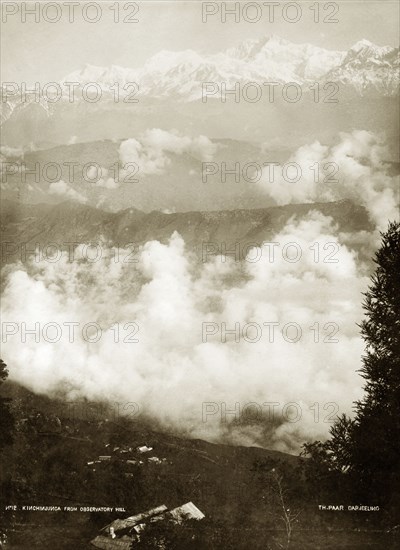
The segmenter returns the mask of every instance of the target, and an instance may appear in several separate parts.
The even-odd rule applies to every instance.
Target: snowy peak
[[[123,83],[131,81],[135,81],[138,72],[133,69],[125,68],[115,65],[110,66],[112,67],[103,67],[87,64],[80,70],[74,71],[62,79],[61,84],[68,82],[78,82],[83,86],[86,84],[95,82],[102,86],[106,86],[108,87],[112,85],[116,82]]]
[[[363,68],[394,65],[398,65],[399,61],[399,49],[388,46],[379,46],[370,42],[367,40],[361,40],[352,46],[349,50],[344,60],[343,65],[349,65],[353,64],[354,67]]]
[[[366,57],[368,56],[378,58],[383,57],[397,49],[389,46],[380,46],[376,45],[365,39],[362,39],[353,45],[348,52],[348,55],[356,55]]]
[[[191,67],[196,67],[205,61],[197,52],[190,50],[185,50],[176,52],[168,50],[162,50],[150,58],[144,65],[143,70],[149,72],[154,72],[164,73],[179,66],[185,65]]]
[[[281,49],[290,45],[290,42],[277,35],[267,35],[258,39],[249,39],[242,42],[235,47],[226,50],[226,55],[235,59],[248,60],[253,59],[260,51],[265,50],[275,51]]]
[[[248,39],[240,43],[238,46],[230,48],[225,51],[226,55],[235,59],[246,60],[252,57],[255,49],[256,49],[260,41],[252,39]]]
[[[324,49],[310,44],[296,44],[276,35],[262,37],[257,40],[247,40],[241,43],[237,47],[228,49],[225,55],[244,62],[258,72],[282,82],[295,81],[300,83],[321,78],[324,74],[341,63],[347,52]]]
[[[355,90],[360,95],[374,95],[393,96],[398,94],[400,85],[399,63],[400,59],[399,53],[399,49],[388,46],[379,46],[364,39],[353,45],[349,50],[343,61],[339,66],[334,68],[324,76],[324,81],[334,81],[347,86]]]

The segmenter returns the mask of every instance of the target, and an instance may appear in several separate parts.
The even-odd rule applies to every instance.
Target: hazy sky
[[[239,22],[235,23],[233,17],[227,17],[226,23],[221,23],[221,12],[209,17],[207,23],[202,22],[202,1],[175,1],[139,2],[138,23],[114,22],[115,11],[110,10],[111,2],[99,1],[102,11],[101,19],[95,23],[86,22],[82,15],[82,6],[88,3],[81,0],[76,9],[76,17],[73,23],[68,22],[68,9],[64,6],[60,21],[55,23],[45,22],[43,12],[39,12],[39,22],[35,22],[32,16],[27,16],[27,22],[21,22],[21,6],[17,14],[8,16],[7,22],[2,24],[2,81],[26,82],[57,80],[74,70],[81,68],[85,63],[108,66],[112,64],[130,67],[141,66],[147,58],[163,49],[178,50],[191,48],[197,51],[211,53],[232,46],[245,39],[275,34],[296,42],[308,42],[331,49],[346,49],[359,40],[365,38],[380,45],[397,46],[399,41],[399,5],[397,1],[354,1],[336,2],[340,10],[332,17],[340,20],[336,23],[314,22],[314,13],[309,7],[316,2],[300,2],[302,13],[299,22],[291,23],[283,19],[281,7],[276,8],[274,23],[269,22],[267,8],[260,2],[260,20],[253,23],[246,21],[242,12]],[[129,2],[119,1],[121,19],[131,12]],[[321,18],[328,17],[334,7],[327,7],[328,2],[321,2]],[[7,5],[16,3],[2,1],[3,16]],[[254,17],[256,12],[249,9],[248,18]],[[288,11],[288,18],[294,18],[294,12]],[[94,11],[88,11],[89,18],[94,16]],[[48,11],[50,18],[56,11]]]

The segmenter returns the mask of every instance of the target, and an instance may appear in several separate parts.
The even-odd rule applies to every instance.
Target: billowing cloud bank
[[[82,194],[78,192],[71,186],[63,180],[59,180],[59,181],[51,183],[49,187],[49,193],[55,195],[61,196],[69,200],[75,200],[81,203],[87,202],[87,200]]]
[[[10,377],[36,392],[64,392],[68,399],[104,400],[137,403],[142,413],[160,426],[196,437],[237,443],[262,445],[282,450],[295,450],[304,440],[327,436],[333,412],[351,412],[352,401],[361,395],[361,380],[357,373],[363,348],[356,324],[362,318],[361,301],[367,282],[358,269],[355,253],[342,243],[330,219],[314,211],[307,219],[290,221],[272,240],[280,243],[271,262],[270,245],[250,251],[247,260],[241,264],[215,257],[203,263],[186,251],[182,238],[175,232],[167,245],[154,241],[145,244],[137,257],[137,263],[122,262],[129,252],[119,251],[121,261],[116,261],[117,251],[111,248],[103,249],[102,260],[95,262],[63,258],[57,263],[43,262],[12,266],[3,297],[3,340],[5,322],[10,332],[17,330],[3,345],[3,355],[10,368]],[[64,328],[58,342],[46,342],[42,332],[46,323],[55,323]],[[26,335],[26,343],[21,343],[21,325],[24,321],[29,329],[39,322],[41,331],[37,343],[33,335]],[[89,329],[85,336],[81,330],[86,323],[98,323],[102,329],[101,337],[95,342],[96,329]],[[229,331],[239,325],[239,337],[230,333],[222,343],[223,322]],[[70,331],[64,323],[76,323],[74,341],[70,342]],[[297,246],[288,247],[286,260],[281,253],[283,245],[294,242]],[[56,330],[49,327],[47,340],[57,337]],[[278,323],[270,342],[271,323]],[[323,261],[331,251],[334,263]],[[124,342],[129,334],[139,342]],[[116,341],[116,323],[119,328],[119,342]],[[300,246],[301,258],[294,262]],[[236,408],[236,418],[229,411]]]
[[[107,169],[103,167],[101,177],[96,183],[96,187],[103,187],[107,189],[115,189],[119,187],[122,180],[131,181],[134,176],[141,177],[164,174],[171,163],[171,158],[169,154],[181,155],[185,153],[191,154],[203,161],[207,161],[212,159],[218,148],[209,138],[203,135],[192,137],[181,135],[176,130],[168,131],[157,128],[147,130],[136,139],[130,138],[121,142],[119,149],[119,162],[122,167],[118,181],[111,177]],[[94,173],[88,173],[89,177],[95,177]]]
[[[339,134],[337,143],[331,146],[323,145],[317,141],[299,148],[288,160],[296,168],[290,172],[288,167],[288,177],[283,177],[282,173],[276,172],[276,177],[270,178],[271,168],[266,167],[258,183],[259,188],[274,199],[278,205],[293,203],[316,202],[327,202],[347,198],[366,207],[372,220],[382,229],[386,227],[388,219],[394,220],[399,218],[399,177],[390,173],[390,167],[387,161],[390,157],[388,147],[383,136],[379,136],[364,130],[356,130],[350,133],[343,132]],[[295,179],[299,176],[299,182],[289,181]]]
[[[140,173],[145,176],[151,174],[162,174],[171,161],[166,153],[172,153],[180,155],[186,152],[193,154],[203,160],[211,160],[218,147],[208,137],[201,135],[193,138],[181,135],[175,131],[170,132],[156,128],[148,130],[137,140],[133,138],[128,139],[122,142],[119,149],[120,163],[124,165],[131,162],[136,164],[139,168]]]

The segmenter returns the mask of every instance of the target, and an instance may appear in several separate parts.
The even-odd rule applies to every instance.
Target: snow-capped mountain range
[[[62,82],[73,81],[82,83],[97,82],[101,85],[108,86],[117,81],[121,84],[128,82],[139,82],[143,87],[143,91],[158,96],[169,95],[173,93],[188,99],[196,99],[202,82],[226,82],[227,85],[238,81],[243,83],[251,81],[260,82],[267,80],[283,83],[294,82],[301,84],[319,79],[330,70],[340,65],[347,52],[325,50],[308,44],[301,45],[295,44],[275,36],[258,40],[246,40],[237,47],[212,55],[201,55],[192,50],[185,50],[180,52],[162,51],[150,58],[143,67],[137,70],[127,69],[115,66],[108,68],[86,65],[83,70],[73,72],[64,78]]]
[[[230,89],[238,82],[242,84],[253,82],[261,84],[265,82],[275,82],[282,83],[295,82],[303,87],[316,82],[338,82],[360,95],[377,94],[391,97],[399,92],[399,49],[388,46],[378,46],[366,40],[362,40],[353,45],[348,51],[329,50],[309,44],[296,44],[274,35],[257,39],[245,40],[236,47],[211,55],[202,55],[192,50],[187,50],[175,52],[163,50],[151,57],[141,68],[135,69],[116,66],[106,67],[88,65],[65,76],[60,82],[63,93],[67,93],[66,82],[78,82],[82,87],[86,84],[96,82],[104,92],[112,94],[112,88],[118,82],[121,94],[133,93],[133,87],[128,88],[124,93],[123,86],[133,82],[138,84],[139,90],[137,97],[172,98],[187,102],[199,100],[202,95],[202,86],[204,82],[226,83],[226,88]],[[2,103],[2,121],[7,120],[19,102],[17,95]]]
[[[236,47],[211,55],[202,55],[192,50],[158,52],[140,68],[104,67],[89,65],[64,77],[60,82],[61,96],[56,102],[49,102],[45,96],[21,98],[21,94],[1,98],[2,143],[10,147],[28,146],[32,143],[37,147],[103,139],[117,139],[143,132],[148,128],[176,129],[190,136],[195,128],[197,133],[211,137],[266,141],[280,137],[285,143],[289,136],[294,144],[299,144],[305,135],[329,139],[339,131],[366,128],[376,132],[386,131],[389,126],[397,133],[399,80],[399,49],[386,46],[377,46],[365,40],[358,42],[347,51],[328,50],[309,44],[296,44],[275,36],[244,41]],[[239,107],[232,96],[223,104],[220,91],[224,82],[227,90],[232,90],[240,83],[243,98],[243,86],[248,83],[258,83],[263,95],[257,103],[241,102]],[[294,104],[282,100],[283,84],[295,82],[303,88],[301,109]],[[87,83],[96,83],[101,89],[101,99],[96,102],[83,101],[83,92]],[[215,95],[208,95],[206,104],[201,100],[204,82],[214,83]],[[267,97],[269,92],[263,83],[280,83],[275,90],[276,101],[270,103]],[[67,82],[78,84],[71,102]],[[338,102],[332,105],[323,101],[333,91]],[[316,81],[320,84],[319,103],[315,103],[314,93]],[[323,86],[328,82],[336,82],[336,86]],[[115,94],[119,85],[119,95],[117,101]]]
[[[368,92],[371,87],[387,96],[397,93],[399,86],[399,49],[388,46],[378,46],[366,40],[359,41],[347,51],[328,50],[309,44],[296,44],[274,35],[258,39],[249,39],[226,51],[210,55],[201,55],[192,50],[176,52],[163,50],[149,59],[142,68],[132,69],[113,66],[109,68],[87,65],[81,70],[70,73],[61,82],[78,82],[83,85],[89,82],[96,82],[106,90],[116,82],[123,85],[129,82],[137,82],[140,87],[140,93],[154,97],[166,97],[174,96],[186,101],[201,99],[202,82],[225,82],[228,89],[237,82],[244,84],[250,82],[275,82],[282,83],[295,82],[302,86],[318,81],[334,81],[352,85],[361,94]]]

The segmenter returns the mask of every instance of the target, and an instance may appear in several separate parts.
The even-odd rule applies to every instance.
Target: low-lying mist
[[[100,261],[61,258],[56,262],[30,260],[27,264],[15,263],[7,267],[7,281],[2,300],[3,357],[9,367],[11,379],[35,392],[77,400],[135,403],[141,416],[159,427],[187,436],[235,444],[256,445],[295,453],[305,441],[326,437],[336,414],[351,413],[353,401],[362,395],[362,380],[356,371],[360,368],[363,345],[357,325],[362,319],[362,293],[368,285],[367,271],[352,246],[357,236],[340,233],[330,218],[314,211],[303,219],[292,218],[281,231],[260,248],[250,250],[245,261],[237,262],[231,257],[211,256],[204,262],[186,248],[183,239],[175,231],[166,245],[153,240],[142,246],[135,264],[117,260],[129,256],[104,243]],[[372,253],[378,236],[364,232],[357,237]]]

